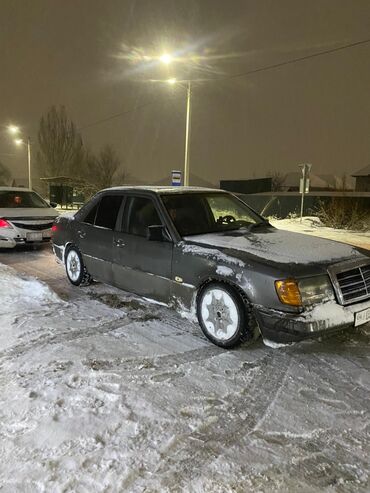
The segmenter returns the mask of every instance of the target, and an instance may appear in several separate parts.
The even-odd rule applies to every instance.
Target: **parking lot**
[[[53,491],[149,491],[369,491],[369,447],[370,329],[365,327],[321,341],[301,343],[276,349],[265,346],[261,340],[233,351],[225,351],[208,343],[198,327],[164,306],[155,305],[99,283],[82,289],[68,285],[62,265],[57,265],[48,246],[39,250],[10,251],[0,253],[0,262],[16,269],[4,271],[10,283],[18,279],[12,295],[1,294],[3,310],[0,321],[4,331],[3,348],[0,354],[2,392],[0,410],[2,427],[0,479],[4,491],[25,491],[25,486]],[[39,302],[20,297],[29,291],[29,278],[23,275],[37,277],[48,285]]]

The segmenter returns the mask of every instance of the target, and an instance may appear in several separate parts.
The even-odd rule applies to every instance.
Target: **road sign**
[[[312,165],[313,164],[305,163],[307,164],[302,164],[298,166],[301,168],[302,173],[302,177],[300,180],[301,205],[300,220],[302,221],[303,214],[304,210],[304,200],[305,194],[309,192],[309,175]]]
[[[171,174],[172,178],[172,186],[181,186],[182,184],[182,171],[174,170],[173,169]]]
[[[309,192],[310,180],[311,179],[307,178],[306,179],[305,189],[304,186],[304,181],[302,177],[300,180],[300,185],[299,192],[302,194],[304,189],[304,193],[308,193]]]

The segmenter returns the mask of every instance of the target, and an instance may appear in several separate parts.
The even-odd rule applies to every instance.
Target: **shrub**
[[[362,230],[367,230],[370,226],[370,210],[355,199],[340,197],[333,197],[328,201],[320,201],[320,203],[317,211],[317,215],[325,226],[339,229]]]

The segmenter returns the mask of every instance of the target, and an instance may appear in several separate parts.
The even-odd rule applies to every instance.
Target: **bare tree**
[[[11,174],[9,170],[4,164],[0,162],[0,186],[8,186],[11,178]]]
[[[115,151],[110,145],[106,145],[101,150],[97,157],[91,154],[87,155],[86,161],[88,172],[88,180],[99,189],[107,188],[115,184],[121,184],[124,179],[124,173],[119,171],[122,163]]]
[[[68,118],[64,105],[57,108],[53,105],[46,115],[41,117],[38,138],[39,145],[38,160],[39,165],[44,173],[48,176],[75,176],[80,174],[84,164],[84,152],[82,139],[77,130],[75,124]]]

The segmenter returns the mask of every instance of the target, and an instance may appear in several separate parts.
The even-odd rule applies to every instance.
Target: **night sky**
[[[229,77],[247,71],[370,38],[370,0],[364,0],[0,0],[0,55],[1,67],[0,90],[0,124],[17,123],[36,141],[39,118],[52,105],[65,105],[70,116],[81,130],[85,145],[95,151],[107,143],[112,144],[122,158],[129,181],[156,182],[168,176],[171,169],[181,169],[183,165],[186,96],[184,88],[150,80],[171,77],[194,78],[191,151],[190,162],[191,172],[203,180],[217,184],[220,179],[263,177],[269,170],[285,172],[297,170],[298,163],[312,162],[312,173],[350,174],[370,163],[370,43],[244,77]],[[3,130],[0,134],[0,160],[10,168],[15,177],[26,177],[26,158],[24,150],[15,148]],[[138,54],[159,55],[166,51],[188,59],[176,62],[171,69],[156,62],[138,62],[133,60]],[[128,113],[95,125],[91,125],[121,112]]]

